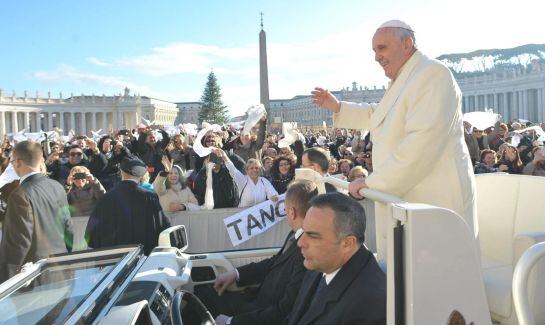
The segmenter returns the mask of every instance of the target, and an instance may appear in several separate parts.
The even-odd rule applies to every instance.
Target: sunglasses
[[[82,156],[82,153],[80,152],[71,152],[70,155],[71,156],[75,157],[76,156]]]

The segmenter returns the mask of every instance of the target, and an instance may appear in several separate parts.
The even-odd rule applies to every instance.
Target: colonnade
[[[504,121],[510,121],[516,119],[525,119],[534,122],[541,122],[545,121],[545,88],[538,88],[534,89],[512,90],[492,93],[479,93],[471,95],[463,95],[462,109],[464,113],[476,111],[482,111],[486,108],[493,109],[494,112],[502,115]]]
[[[0,134],[15,133],[24,129],[28,132],[50,131],[59,128],[63,130],[62,134],[66,135],[71,129],[78,135],[91,135],[91,131],[95,131],[102,129],[103,133],[107,133],[110,129],[117,129],[134,128],[139,122],[136,111],[118,111],[88,112],[46,111],[37,110],[29,111],[15,111],[0,111]]]

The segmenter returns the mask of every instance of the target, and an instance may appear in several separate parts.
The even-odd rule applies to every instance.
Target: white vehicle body
[[[462,218],[449,210],[416,203],[406,203],[394,197],[368,190],[364,193],[378,204],[386,204],[388,215],[375,217],[387,218],[387,255],[383,267],[387,275],[387,324],[458,324],[462,318],[466,324],[545,324],[545,261],[541,257],[545,255],[545,237],[545,200],[541,199],[545,191],[545,178],[497,174],[477,176],[477,187],[480,230],[480,250],[475,243],[472,232]],[[87,251],[55,257],[35,263],[0,286],[0,323],[15,323],[22,310],[16,306],[25,295],[13,296],[16,291],[27,287],[48,268],[59,269],[70,260],[72,264],[63,268],[82,267],[91,261],[103,261],[109,266],[99,266],[94,269],[97,274],[107,269],[109,273],[98,279],[94,273],[96,284],[68,315],[57,322],[71,324],[79,322],[109,324],[133,324],[138,321],[160,324],[173,319],[179,290],[192,292],[195,286],[212,284],[217,275],[249,262],[262,260],[277,252],[276,248],[195,254],[184,253],[192,239],[183,226],[175,226],[165,231],[159,241],[160,245],[147,258],[135,247]],[[34,296],[24,292],[35,303],[25,306],[25,316],[38,315],[33,320],[40,320],[54,304],[52,292],[59,296],[76,291],[73,286],[60,286],[53,291],[43,289]],[[326,179],[344,188],[347,183]],[[120,256],[115,265],[112,261],[111,255]],[[235,285],[230,290],[238,290]]]

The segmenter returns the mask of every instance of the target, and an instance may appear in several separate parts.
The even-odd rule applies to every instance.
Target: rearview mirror
[[[188,242],[186,229],[184,225],[177,225],[166,229],[160,233],[158,242],[159,246],[168,247],[174,247],[178,248],[182,252],[186,250],[188,246]]]

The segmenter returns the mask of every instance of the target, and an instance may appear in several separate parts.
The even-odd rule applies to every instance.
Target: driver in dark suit
[[[292,230],[288,235],[284,244],[279,252],[271,258],[255,263],[248,264],[231,271],[219,275],[214,284],[215,293],[213,290],[195,291],[216,318],[216,324],[246,324],[250,325],[265,324],[280,324],[291,310],[306,270],[303,265],[303,258],[296,243],[295,232],[302,227],[304,216],[309,207],[309,200],[318,194],[316,183],[304,180],[298,180],[292,182],[288,188],[285,200],[286,219]],[[226,288],[235,282],[239,285],[243,286],[259,284],[259,288],[256,293],[247,292],[243,293],[225,292]]]
[[[27,262],[35,262],[52,254],[64,253],[71,250],[72,246],[73,234],[66,193],[62,185],[41,173],[41,168],[44,164],[42,149],[39,143],[32,141],[24,141],[17,144],[14,149],[10,161],[20,179],[20,185],[10,193],[7,203],[7,207],[0,246],[0,283],[19,272],[20,267]]]
[[[304,234],[298,239],[298,244],[304,257],[304,265],[309,270],[305,276],[291,314],[284,323],[290,325],[301,324],[325,325],[346,324],[386,324],[386,280],[373,255],[363,246],[365,227],[365,216],[363,208],[356,201],[341,193],[327,193],[313,198],[303,224]]]

